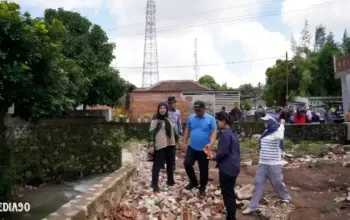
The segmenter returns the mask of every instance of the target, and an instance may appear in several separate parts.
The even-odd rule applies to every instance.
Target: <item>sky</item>
[[[157,7],[156,12],[157,39],[159,74],[159,80],[176,80],[185,79],[196,80],[196,75],[193,67],[194,63],[195,39],[197,39],[198,77],[209,74],[220,84],[224,83],[235,88],[244,83],[250,83],[254,85],[265,82],[265,70],[274,64],[277,58],[284,58],[287,51],[291,56],[290,41],[292,34],[297,41],[306,18],[310,25],[310,32],[314,32],[315,26],[322,24],[340,40],[345,28],[350,29],[349,19],[346,15],[350,10],[350,0],[206,0],[156,0]],[[115,54],[116,58],[111,65],[120,69],[121,76],[138,87],[142,87],[142,73],[146,8],[147,0],[21,0],[12,0],[20,5],[23,11],[27,11],[36,17],[41,17],[46,8],[61,8],[78,12],[103,28],[107,33],[111,42],[116,44]]]

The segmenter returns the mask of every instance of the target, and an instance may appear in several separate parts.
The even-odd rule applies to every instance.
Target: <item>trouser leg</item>
[[[221,191],[226,209],[227,215],[226,219],[229,220],[236,220],[236,197],[234,191],[234,189],[236,181],[236,177],[234,176],[230,176],[222,172],[219,172],[219,179]]]
[[[254,189],[253,193],[252,198],[249,204],[249,208],[253,209],[257,209],[259,207],[259,203],[262,198],[264,193],[264,189],[265,181],[267,177],[267,173],[268,165],[260,164],[258,164],[255,177],[254,185]]]
[[[156,150],[154,153],[154,160],[152,168],[152,186],[156,186],[158,185],[159,173],[162,166],[163,164],[164,166],[165,156],[165,147],[164,149]]]
[[[269,180],[275,191],[282,200],[284,200],[291,201],[291,197],[288,192],[287,188],[284,182],[283,177],[282,169],[281,165],[269,165],[268,170],[268,176]]]
[[[208,161],[207,156],[204,151],[198,151],[196,152],[197,156],[198,163],[200,174],[200,183],[201,187],[206,187],[208,182],[209,166],[209,159]]]
[[[195,150],[194,150],[189,146],[188,145],[187,149],[184,162],[184,167],[185,169],[190,182],[193,186],[197,186],[198,185],[198,181],[193,167],[196,160],[196,154]]]
[[[174,159],[174,150],[175,146],[168,146],[165,151],[165,158],[167,166],[167,183],[169,184],[173,184],[174,182],[174,171],[173,167]]]

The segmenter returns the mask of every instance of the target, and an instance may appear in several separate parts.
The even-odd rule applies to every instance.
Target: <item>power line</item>
[[[164,19],[160,20],[160,21],[165,20],[167,20],[175,18],[182,18],[188,16],[192,16],[194,15],[205,14],[219,11],[226,10],[236,8],[238,8],[250,6],[258,4],[270,2],[270,0],[266,0],[262,1],[259,1],[252,3],[245,4],[232,6],[228,7],[218,8],[220,9],[215,9],[204,11],[197,12],[193,13],[182,14],[182,15],[168,17]],[[139,22],[141,23],[136,23],[128,25],[119,26],[106,30],[109,31],[117,29],[127,28],[140,25],[144,25],[144,22]]]
[[[350,1],[348,0],[342,0],[338,1],[331,1],[324,3],[316,4],[309,7],[305,9],[301,9],[289,11],[282,12],[274,11],[260,13],[254,14],[249,14],[241,16],[236,17],[232,17],[226,18],[229,20],[215,21],[207,23],[191,25],[186,26],[176,25],[172,25],[164,27],[157,28],[157,33],[159,32],[172,31],[170,30],[183,29],[190,28],[200,26],[214,25],[215,24],[230,22],[243,20],[247,20],[255,18],[267,17],[285,14],[298,12],[307,11],[313,8],[316,8],[324,6],[329,4]],[[126,36],[129,36],[141,35],[145,34],[140,32],[141,33],[130,34]]]
[[[198,64],[197,66],[204,67],[212,66],[229,65],[244,63],[254,62],[266,60],[273,59],[281,58],[285,56],[283,55],[279,56],[269,57],[255,59],[236,61],[234,61],[222,63],[202,64]],[[160,66],[157,68],[168,69],[187,68],[193,68],[193,65],[178,65],[176,66]],[[128,66],[130,67],[125,66],[119,67],[118,66],[114,68],[121,69],[141,69],[144,67],[132,66]]]

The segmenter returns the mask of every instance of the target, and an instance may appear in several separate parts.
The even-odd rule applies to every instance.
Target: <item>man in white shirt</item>
[[[312,122],[312,115],[313,107],[314,106],[310,105],[306,113],[307,117],[307,122],[310,123]]]

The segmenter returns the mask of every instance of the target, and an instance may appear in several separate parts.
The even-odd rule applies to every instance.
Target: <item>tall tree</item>
[[[339,96],[341,93],[341,87],[340,82],[339,80],[334,78],[334,76],[333,57],[341,55],[341,51],[340,50],[331,38],[331,34],[326,38],[328,38],[327,42],[331,42],[326,44],[322,49],[318,55],[318,70],[317,72],[318,80],[315,80],[314,83],[321,88],[323,87],[324,88],[324,92],[318,95],[327,96]]]
[[[292,32],[291,39],[291,49],[294,54],[298,53],[297,52],[297,43],[293,35],[293,34]]]
[[[314,51],[317,52],[321,50],[321,48],[323,48],[326,42],[326,30],[324,26],[322,25],[318,25],[320,26],[316,26],[315,34],[315,38]]]
[[[344,54],[346,54],[350,53],[350,37],[348,36],[347,29],[345,29],[342,40],[342,44],[341,44]]]
[[[305,48],[309,48],[310,46],[311,41],[311,37],[309,27],[308,21],[306,20],[305,19],[304,27],[301,32],[300,45],[301,47]]]

